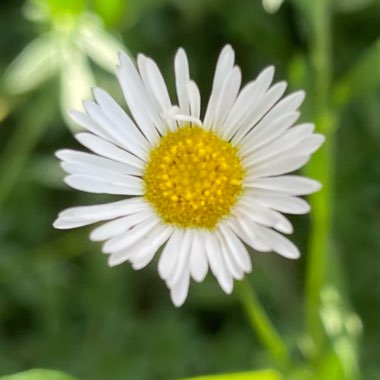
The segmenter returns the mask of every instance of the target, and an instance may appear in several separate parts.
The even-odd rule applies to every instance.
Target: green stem
[[[318,193],[309,198],[313,212],[311,216],[311,228],[309,246],[308,258],[306,270],[306,310],[307,326],[309,334],[313,341],[315,347],[322,348],[324,337],[323,329],[321,324],[319,312],[320,308],[320,300],[321,291],[327,279],[326,276],[329,249],[331,218],[331,179],[332,175],[330,166],[333,146],[332,136],[326,142],[323,148],[315,156],[313,160],[307,168],[308,175],[320,181],[323,185],[323,189]]]
[[[278,365],[283,368],[287,367],[290,362],[290,356],[286,345],[273,325],[256,295],[252,286],[247,278],[236,284],[239,295],[243,306],[247,314],[253,330],[255,330],[261,342],[268,350]]]
[[[307,266],[306,283],[306,314],[308,331],[316,350],[315,355],[323,347],[324,335],[319,315],[321,290],[326,280],[326,272],[330,237],[331,207],[331,192],[333,157],[333,133],[335,122],[333,114],[330,109],[331,65],[331,17],[330,0],[316,0],[309,3],[309,18],[311,25],[311,38],[310,42],[312,65],[312,75],[314,79],[313,104],[315,122],[317,131],[325,135],[326,142],[314,157],[307,169],[307,174],[321,182],[323,186],[322,190],[311,197],[310,201],[312,206],[311,223],[311,232]]]

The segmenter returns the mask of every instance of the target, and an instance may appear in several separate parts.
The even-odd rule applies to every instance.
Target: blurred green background
[[[207,99],[218,53],[227,42],[233,45],[245,82],[254,78],[263,67],[273,63],[276,67],[276,80],[288,80],[290,90],[310,87],[310,22],[301,9],[303,0],[285,0],[279,9],[280,1],[233,0],[64,0],[2,0],[0,6],[0,376],[36,367],[53,368],[88,380],[165,379],[271,367],[271,360],[252,331],[237,297],[225,295],[211,276],[202,284],[192,284],[187,302],[179,310],[172,307],[165,284],[157,277],[156,262],[140,272],[134,272],[127,264],[110,269],[97,244],[88,241],[88,229],[58,232],[51,227],[56,214],[65,207],[115,199],[70,191],[62,182],[63,175],[54,156],[56,150],[63,147],[78,148],[64,110],[80,106],[80,99],[91,96],[90,89],[94,83],[106,89],[122,103],[121,93],[113,73],[117,50],[122,47],[133,55],[142,52],[156,60],[174,96],[173,57],[178,46],[184,47],[189,55],[192,77],[199,83],[203,99]],[[327,302],[334,302],[333,314],[326,314],[329,323],[336,313],[347,313],[346,328],[354,330],[363,380],[380,379],[380,164],[380,2],[375,0],[333,0],[331,6],[331,88],[328,101],[337,120],[336,141],[330,164],[333,174],[331,259],[334,263],[331,275],[340,290],[338,301],[333,290],[326,295]],[[295,357],[302,362],[303,342],[303,302],[306,252],[308,243],[309,217],[292,218],[296,231],[292,238],[304,253],[301,260],[292,262],[275,255],[253,253],[254,268],[251,281],[277,328],[284,335]],[[304,108],[303,120],[313,120],[314,97],[310,94]],[[325,380],[336,379],[335,375],[319,376]]]

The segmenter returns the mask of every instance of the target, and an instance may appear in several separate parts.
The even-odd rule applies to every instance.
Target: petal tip
[[[187,56],[185,51],[184,48],[181,47],[177,49],[175,56],[175,61],[180,60],[187,59]]]
[[[52,223],[54,224],[52,224],[55,229],[64,229],[63,226],[61,219],[59,217]]]
[[[59,160],[63,160],[64,149],[59,149],[61,150],[58,150],[54,153],[55,157],[59,159]]]
[[[128,60],[129,60],[129,56],[124,52],[126,51],[120,50],[118,52],[118,57],[120,64],[123,64],[123,61]]]
[[[126,260],[121,261],[120,259],[116,258],[115,259],[115,255],[110,255],[108,259],[107,263],[110,268],[112,268],[119,265],[124,261]],[[105,253],[107,252],[102,251]]]
[[[184,303],[187,297],[187,293],[183,295],[179,295],[175,293],[172,289],[170,292],[170,294],[173,305],[177,308],[181,307]]]

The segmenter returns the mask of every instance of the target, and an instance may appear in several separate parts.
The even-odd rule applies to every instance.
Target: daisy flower
[[[182,306],[187,296],[191,278],[200,283],[210,270],[226,293],[232,293],[234,279],[240,279],[251,270],[251,260],[246,245],[263,252],[273,251],[287,258],[294,259],[300,257],[297,247],[282,235],[293,233],[292,225],[283,214],[304,214],[310,210],[309,204],[298,196],[311,193],[321,188],[319,182],[300,176],[285,174],[301,168],[324,140],[323,136],[313,133],[314,125],[309,123],[295,125],[300,115],[298,110],[304,98],[304,91],[299,91],[284,97],[286,82],[272,83],[275,69],[271,66],[262,71],[255,80],[241,88],[241,71],[234,63],[234,50],[228,45],[221,51],[216,67],[211,93],[204,116],[201,119],[201,99],[197,84],[190,78],[188,59],[183,49],[178,50],[174,62],[177,104],[172,103],[161,73],[154,60],[139,54],[136,66],[126,54],[120,52],[117,76],[129,110],[129,115],[103,89],[93,89],[94,101],[84,100],[85,113],[70,111],[72,119],[86,130],[75,135],[76,139],[91,152],[63,150],[56,152],[62,167],[68,174],[64,181],[71,187],[86,192],[120,195],[124,199],[111,203],[71,208],[60,213],[53,226],[59,229],[69,229],[101,222],[90,234],[90,240],[104,242],[103,252],[109,255],[108,264],[114,266],[129,261],[134,269],[144,268],[163,246],[158,262],[158,272],[170,290],[171,298],[175,306]]]

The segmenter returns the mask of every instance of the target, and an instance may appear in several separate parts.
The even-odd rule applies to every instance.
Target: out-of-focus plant
[[[102,21],[98,16],[88,11],[83,0],[72,1],[44,0],[31,0],[26,5],[24,11],[26,17],[47,30],[26,46],[16,59],[12,62],[5,75],[5,88],[9,93],[18,94],[26,92],[36,88],[54,75],[59,75],[61,92],[60,101],[62,114],[68,124],[73,127],[74,125],[67,116],[68,109],[81,107],[81,101],[89,96],[91,88],[95,83],[93,73],[88,58],[105,70],[113,72],[117,61],[117,52],[124,48],[121,42],[106,31],[103,26]]]
[[[265,10],[269,13],[273,13],[277,12],[280,8],[284,0],[262,0],[263,6]]]
[[[87,2],[83,0],[30,0],[25,4],[24,11],[25,17],[30,21],[36,24],[36,30],[40,31],[40,35],[27,45],[8,67],[3,78],[3,84],[4,100],[0,97],[0,120],[5,118],[12,109],[16,107],[13,103],[17,103],[9,96],[34,93],[44,82],[53,77],[57,77],[59,82],[60,90],[55,92],[60,105],[62,116],[69,127],[76,128],[67,115],[67,111],[73,108],[80,109],[82,100],[89,97],[91,89],[95,83],[94,74],[89,59],[106,71],[113,72],[116,64],[118,51],[125,48],[122,43],[105,29],[101,18],[86,7]],[[2,151],[0,157],[0,168],[4,169],[0,181],[0,206],[10,192],[27,158],[51,120],[45,117],[21,122]],[[115,0],[109,4],[121,3]],[[26,96],[27,101],[33,99]]]
[[[368,91],[379,86],[380,80],[380,56],[377,42],[343,76],[334,77],[332,21],[335,11],[355,10],[368,5],[370,1],[361,0],[343,1],[322,0],[313,2],[302,0],[294,0],[295,5],[308,26],[307,33],[309,48],[309,56],[297,60],[293,71],[297,72],[294,77],[301,75],[309,87],[308,109],[316,123],[316,128],[326,136],[326,143],[310,163],[307,170],[308,174],[324,183],[322,191],[311,196],[312,209],[311,226],[307,264],[305,301],[306,305],[305,311],[308,343],[303,346],[303,350],[316,379],[335,379],[348,380],[361,378],[358,361],[357,342],[361,332],[361,322],[357,315],[350,310],[349,304],[344,296],[345,288],[340,259],[332,232],[332,218],[334,211],[335,155],[336,135],[340,122],[343,107],[349,103],[354,97],[359,96],[363,87]]]
[[[380,39],[367,48],[345,72],[334,75],[333,37],[331,25],[334,12],[353,12],[368,6],[373,0],[288,0],[284,5],[282,0],[262,0],[263,5],[268,13],[281,12],[286,5],[293,6],[297,10],[307,46],[307,53],[297,52],[289,67],[290,82],[295,86],[308,84],[307,108],[319,131],[326,135],[327,142],[308,168],[308,174],[322,182],[325,188],[311,198],[314,212],[311,219],[311,232],[309,242],[309,253],[306,259],[305,323],[297,332],[298,339],[280,337],[253,293],[246,291],[243,299],[251,324],[273,360],[273,370],[214,375],[194,378],[200,380],[224,379],[299,380],[356,380],[360,378],[358,343],[362,328],[360,318],[353,312],[345,294],[345,283],[338,252],[332,234],[332,217],[334,212],[335,154],[335,140],[343,110],[352,100],[378,88],[380,84]],[[59,75],[62,93],[61,102],[64,111],[69,107],[78,107],[78,101],[87,96],[93,82],[93,74],[89,65],[88,58],[107,70],[113,70],[119,42],[105,31],[99,18],[87,12],[84,1],[32,0],[26,9],[26,16],[44,29],[44,33],[29,45],[12,64],[6,75],[6,85],[9,92],[22,93],[37,88],[41,83],[54,75]],[[30,147],[32,139],[25,139],[25,131],[20,129],[13,144],[6,149],[3,158],[14,157],[18,160]],[[5,177],[9,181],[9,172],[14,173],[21,164],[14,160],[15,166],[8,166],[4,160],[0,164],[0,203],[4,194]],[[117,12],[107,9],[109,2],[94,1],[96,7],[103,9],[109,20],[114,19]],[[0,118],[10,110],[7,98],[0,98]],[[37,139],[36,120],[28,124],[26,115],[22,126],[35,130],[33,139]],[[4,379],[24,379],[23,377],[8,377]],[[278,364],[290,361],[284,367]],[[43,118],[40,125],[47,121]]]

